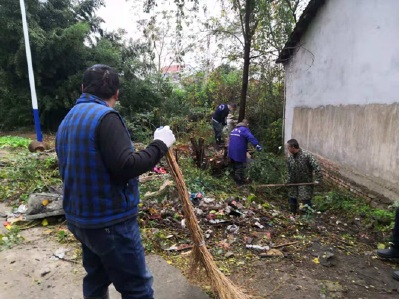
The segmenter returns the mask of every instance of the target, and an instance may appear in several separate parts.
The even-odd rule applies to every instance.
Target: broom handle
[[[204,246],[204,239],[203,234],[200,227],[198,226],[198,222],[192,206],[182,173],[176,161],[175,157],[171,148],[170,148],[166,154],[167,163],[170,169],[170,173],[175,183],[178,190],[178,193],[182,203],[186,225],[190,232],[193,243],[197,246]]]
[[[314,183],[289,183],[287,184],[269,184],[259,185],[256,187],[283,187],[298,186],[316,185],[318,184]]]

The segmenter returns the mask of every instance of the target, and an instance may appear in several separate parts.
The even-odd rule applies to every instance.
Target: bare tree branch
[[[239,12],[239,13],[241,25],[243,37],[246,41],[246,36],[244,26],[243,20],[241,12],[242,11],[240,3],[240,0],[236,0],[237,6],[238,4]]]
[[[244,45],[244,44],[240,39],[238,36],[233,33],[229,31],[216,29],[216,30],[213,31],[213,35],[214,34],[217,32],[226,33],[231,35],[237,39],[242,45],[243,47]]]

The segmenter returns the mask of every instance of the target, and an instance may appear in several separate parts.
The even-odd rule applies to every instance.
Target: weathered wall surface
[[[285,139],[297,138],[304,147],[328,159],[349,167],[362,174],[381,179],[383,184],[398,185],[398,142],[399,40],[399,0],[329,0],[320,9],[299,43],[299,47],[285,66],[285,81],[286,85],[285,96]]]
[[[379,104],[335,106],[330,105],[317,108],[295,108],[294,113],[292,134],[303,147],[321,156],[343,165],[341,171],[344,176],[344,169],[347,168],[347,176],[360,185],[367,185],[372,187],[393,200],[398,198],[398,194],[391,194],[385,189],[392,190],[398,189],[399,169],[399,145],[398,141],[399,131],[399,107],[396,103],[391,105]],[[358,174],[365,174],[369,176],[369,180]]]

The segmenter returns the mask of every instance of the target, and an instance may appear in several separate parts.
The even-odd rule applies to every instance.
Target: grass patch
[[[29,145],[32,140],[28,138],[26,138],[15,136],[2,136],[4,137],[0,137],[0,148],[8,147],[15,148],[21,147],[24,148],[28,148]]]
[[[323,212],[328,211],[339,212],[344,216],[348,218],[359,216],[363,218],[366,224],[372,223],[375,229],[379,230],[388,231],[393,228],[396,210],[398,206],[398,202],[396,202],[386,210],[380,209],[375,209],[365,203],[362,199],[354,197],[348,194],[337,191],[330,191],[314,197],[313,203],[316,209]]]

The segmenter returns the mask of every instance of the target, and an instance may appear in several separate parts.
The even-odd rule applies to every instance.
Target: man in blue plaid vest
[[[151,272],[146,268],[144,252],[137,221],[137,206],[139,202],[138,176],[154,167],[165,154],[170,146],[175,142],[175,138],[168,126],[155,131],[154,140],[144,151],[135,152],[127,129],[120,115],[113,108],[118,99],[119,91],[119,77],[113,68],[103,65],[95,65],[84,72],[82,88],[83,93],[74,106],[61,123],[56,136],[56,151],[58,156],[60,173],[63,183],[63,203],[69,229],[82,244],[83,264],[87,273],[83,281],[83,298],[92,299],[109,298],[108,287],[112,282],[124,299],[153,299]]]

